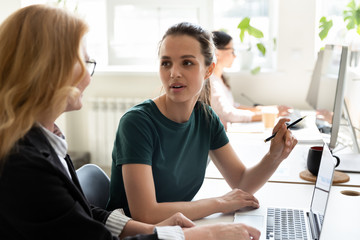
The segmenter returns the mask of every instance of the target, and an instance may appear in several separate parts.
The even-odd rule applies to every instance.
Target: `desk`
[[[341,193],[344,190],[350,190],[360,192],[360,187],[332,186],[322,233],[321,240],[360,239],[360,196],[347,196]],[[260,202],[261,207],[276,206],[309,209],[313,190],[313,185],[303,184],[267,182],[255,195]],[[224,195],[231,190],[224,179],[205,179],[204,183],[200,190],[194,199],[200,199]],[[216,213],[194,222],[198,225],[211,224],[222,222],[233,222],[234,214],[226,214]]]
[[[271,135],[271,130],[264,130],[256,132],[256,124],[262,124],[261,122],[259,123],[245,123],[254,132],[235,131],[233,127],[232,132],[227,132],[231,144],[237,154],[245,165],[248,167],[255,165],[267,153],[270,146],[270,142],[264,144],[264,139]],[[300,178],[299,173],[306,169],[306,161],[309,147],[316,145],[323,145],[322,140],[315,137],[309,142],[304,141],[297,144],[288,158],[284,160],[277,170],[269,180],[269,181],[274,182],[299,183],[312,185],[315,183],[306,181]],[[210,161],[206,171],[206,178],[222,179],[222,176],[214,164]],[[351,177],[349,182],[337,184],[344,186],[351,186],[360,187],[360,174],[352,173],[347,174]],[[319,136],[319,132],[316,127],[311,127],[303,131],[308,132],[314,132],[315,136]],[[292,132],[296,135],[296,129]]]

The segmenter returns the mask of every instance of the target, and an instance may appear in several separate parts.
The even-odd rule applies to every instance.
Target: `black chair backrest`
[[[92,205],[105,209],[109,198],[109,194],[110,180],[106,174],[101,168],[94,164],[87,164],[77,169],[77,175],[81,186],[86,198]]]

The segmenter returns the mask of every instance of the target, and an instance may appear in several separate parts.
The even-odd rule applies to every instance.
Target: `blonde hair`
[[[45,5],[32,5],[18,10],[7,18],[0,27],[0,149],[0,169],[5,162],[6,157],[15,145],[34,125],[41,114],[51,114],[56,117],[64,111],[69,97],[75,97],[80,93],[76,87],[86,73],[84,62],[80,49],[82,38],[88,30],[87,24],[80,18],[71,13],[59,8],[52,7]],[[82,74],[75,82],[72,78],[74,65],[78,62],[81,64]]]

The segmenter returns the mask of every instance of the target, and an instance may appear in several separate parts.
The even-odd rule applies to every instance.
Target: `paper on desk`
[[[227,128],[227,132],[232,133],[263,133],[265,129],[264,128],[264,124],[261,122],[251,122],[247,123],[228,123]]]
[[[316,127],[316,129],[306,127],[307,128],[298,129],[296,130],[292,130],[292,134],[297,138],[299,144],[300,143],[310,143],[319,144],[323,143],[323,139],[321,134]]]

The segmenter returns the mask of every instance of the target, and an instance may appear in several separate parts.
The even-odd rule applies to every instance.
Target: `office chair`
[[[109,198],[109,193],[110,179],[106,174],[101,168],[94,164],[86,164],[76,170],[79,181],[83,191],[89,203],[95,206],[105,209]]]

